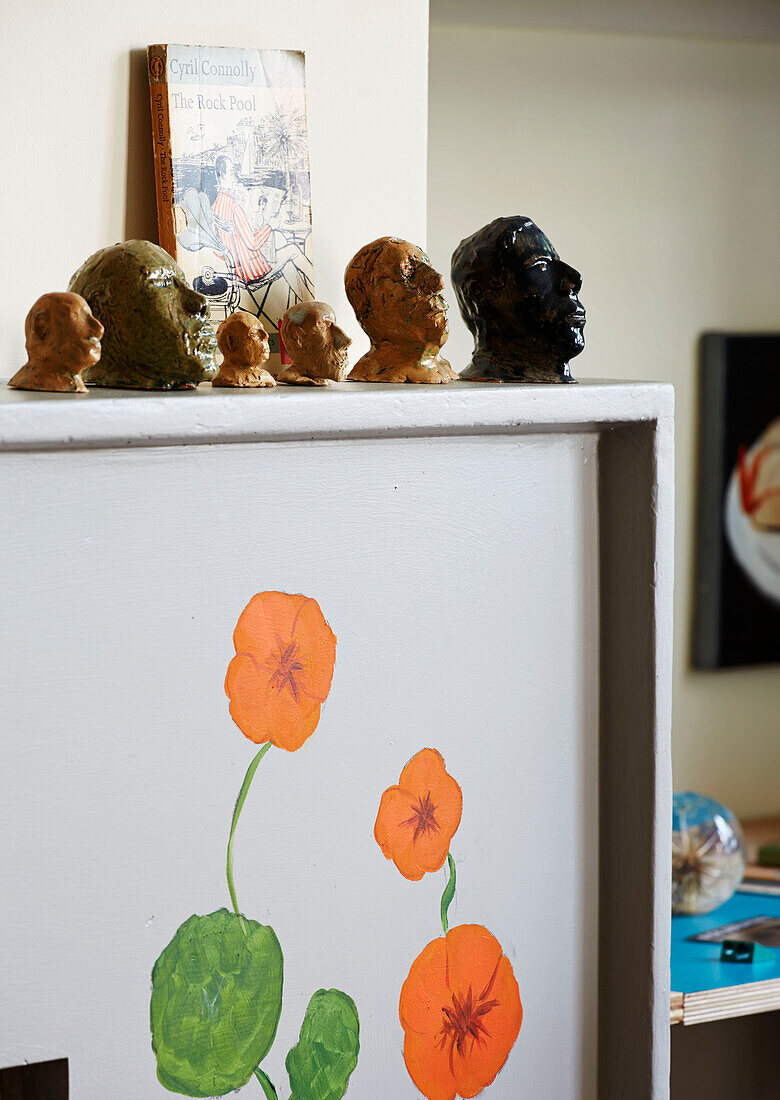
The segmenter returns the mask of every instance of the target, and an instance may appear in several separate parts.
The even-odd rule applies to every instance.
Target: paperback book
[[[192,286],[207,297],[211,321],[216,324],[235,310],[245,310],[259,317],[269,334],[272,356],[279,356],[278,321],[289,306],[315,297],[311,253],[311,199],[305,91],[305,62],[303,52],[167,44],[147,47],[158,215],[159,243],[175,258]]]

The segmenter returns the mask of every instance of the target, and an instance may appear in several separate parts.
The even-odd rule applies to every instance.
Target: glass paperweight
[[[743,835],[738,820],[732,812],[712,799],[694,792],[677,792],[673,798],[672,873],[672,913],[689,915],[708,913],[725,902],[733,895],[743,876],[746,861]]]

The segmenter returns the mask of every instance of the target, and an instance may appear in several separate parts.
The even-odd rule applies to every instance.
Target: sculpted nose
[[[349,347],[352,343],[351,339],[342,329],[337,326],[333,326],[332,333],[333,345],[338,350]]]
[[[181,297],[183,306],[186,311],[192,314],[205,317],[207,312],[207,298],[184,283],[180,283]]]
[[[582,284],[582,276],[577,270],[562,262],[559,262],[559,284],[562,292],[566,294],[577,294],[581,288]]]
[[[438,272],[427,264],[420,264],[417,270],[419,271],[421,285],[430,293],[442,291],[444,287],[443,279]]]

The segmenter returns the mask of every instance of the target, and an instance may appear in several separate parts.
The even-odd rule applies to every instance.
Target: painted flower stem
[[[226,866],[226,874],[230,896],[234,912],[239,916],[243,924],[243,917],[239,910],[233,876],[233,847],[235,831],[254,776],[261,760],[272,746],[270,741],[263,745],[251,762],[244,778],[235,806],[232,819],[227,849]]]
[[[449,874],[448,880],[443,893],[441,901],[441,921],[443,931],[446,937],[448,931],[448,910],[454,898],[456,886],[456,870],[454,861],[452,855],[448,852],[447,858]]]
[[[257,1066],[254,1073],[260,1083],[264,1093],[266,1100],[278,1100],[278,1094],[273,1084],[263,1070]]]

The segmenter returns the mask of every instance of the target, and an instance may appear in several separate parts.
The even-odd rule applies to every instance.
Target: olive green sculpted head
[[[148,241],[130,240],[100,250],[92,255],[70,279],[69,290],[85,298],[94,315],[105,327],[101,358],[84,376],[88,384],[115,387],[154,389],[187,388],[210,378],[215,371],[216,337],[208,320],[206,299],[188,285],[184,274],[166,251]]]

